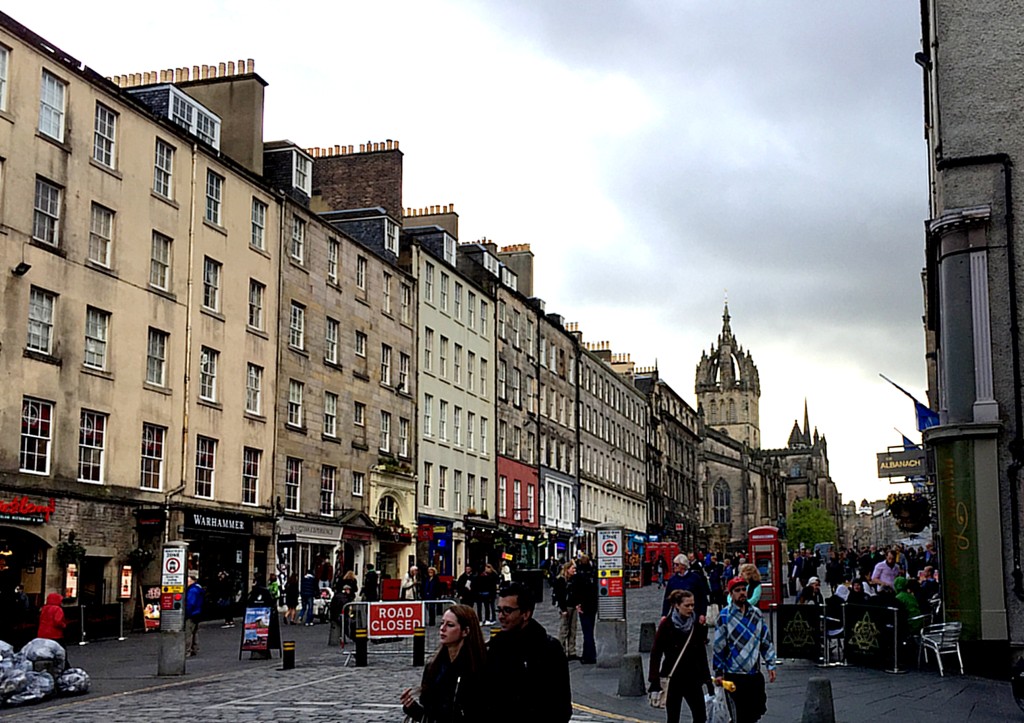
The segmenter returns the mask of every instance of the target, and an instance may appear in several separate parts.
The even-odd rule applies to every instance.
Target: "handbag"
[[[683,656],[694,634],[696,624],[695,622],[686,640],[683,647],[668,676],[660,678],[660,691],[652,694],[649,698],[650,707],[665,709],[667,701],[667,692],[670,680]]]

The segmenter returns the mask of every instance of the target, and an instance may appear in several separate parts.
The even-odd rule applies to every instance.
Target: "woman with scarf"
[[[439,629],[440,646],[424,670],[418,694],[412,689],[404,690],[400,698],[404,713],[415,721],[423,723],[473,723],[487,719],[488,703],[481,679],[486,653],[479,621],[473,609],[465,605],[452,605],[444,612]]]
[[[657,630],[650,660],[649,678],[650,684],[649,690],[651,694],[661,692],[661,678],[669,677],[666,703],[667,723],[679,723],[682,700],[687,701],[694,723],[706,723],[706,712],[703,688],[707,687],[709,692],[713,691],[706,653],[706,646],[708,638],[707,628],[697,620],[694,614],[694,595],[688,590],[674,590],[669,594],[670,612],[661,622]]]

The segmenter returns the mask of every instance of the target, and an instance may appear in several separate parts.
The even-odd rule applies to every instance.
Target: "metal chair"
[[[940,671],[940,676],[945,676],[942,661],[942,655],[956,654],[962,675],[964,671],[959,644],[959,639],[962,628],[961,622],[950,622],[926,626],[922,631],[920,640],[919,667],[921,662],[921,655],[927,661],[929,650],[935,653]]]

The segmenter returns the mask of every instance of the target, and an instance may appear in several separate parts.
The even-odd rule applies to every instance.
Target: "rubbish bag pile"
[[[65,652],[61,645],[52,640],[36,638],[25,645],[21,651],[15,652],[12,645],[0,640],[0,705],[13,706],[41,702],[55,695],[77,695],[89,692],[90,682],[88,673],[80,668],[66,668]]]

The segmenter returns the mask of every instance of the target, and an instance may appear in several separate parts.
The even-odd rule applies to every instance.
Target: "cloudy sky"
[[[569,321],[578,321],[588,341],[606,341],[641,365],[658,364],[664,378],[694,406],[694,372],[702,351],[717,340],[726,292],[735,335],[760,368],[762,445],[781,448],[807,400],[811,421],[828,439],[832,475],[846,499],[884,496],[892,488],[876,478],[874,453],[900,441],[897,428],[917,439],[911,403],[877,376],[884,372],[924,399],[921,271],[927,184],[920,69],[912,61],[921,37],[917,3],[867,0],[850,3],[784,0],[543,0],[439,2],[209,2],[203,8],[108,0],[100,13],[92,3],[30,3],[19,0],[5,11],[59,47],[106,75],[250,58],[267,82],[265,137],[319,146],[397,139],[405,155],[405,206],[454,203],[460,215],[460,239],[531,244],[536,258],[535,294]]]

